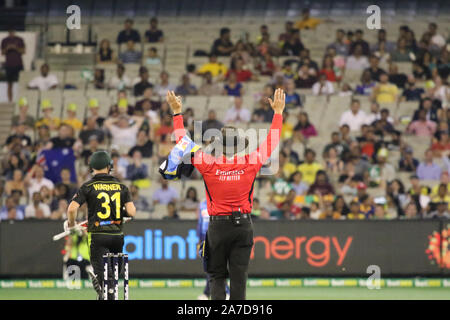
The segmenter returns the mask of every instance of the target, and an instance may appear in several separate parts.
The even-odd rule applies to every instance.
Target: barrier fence
[[[448,239],[450,235],[450,220],[401,220],[397,221],[254,221],[254,247],[251,257],[249,276],[254,277],[367,277],[374,268],[380,271],[382,277],[445,277],[449,275],[450,267],[450,254],[448,250]],[[124,251],[129,255],[131,277],[137,278],[162,277],[203,277],[202,265],[197,255],[196,221],[137,220],[124,225],[125,239]],[[62,222],[53,221],[0,222],[0,277],[5,278],[48,277],[62,277],[64,240],[53,242],[51,237],[62,230]]]

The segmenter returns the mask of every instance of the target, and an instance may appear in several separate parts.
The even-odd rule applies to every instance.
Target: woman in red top
[[[328,55],[326,55],[323,60],[322,68],[319,73],[321,74],[325,74],[328,81],[332,82],[336,82],[337,80],[337,78],[334,71],[334,63],[332,57]]]
[[[253,201],[253,187],[256,176],[261,168],[278,144],[280,139],[282,123],[282,115],[285,105],[285,95],[283,89],[276,89],[273,102],[270,98],[268,100],[274,112],[271,128],[265,141],[252,154],[238,155],[241,139],[235,128],[225,126],[222,130],[222,135],[217,138],[222,144],[215,143],[217,157],[198,150],[193,156],[191,162],[201,174],[204,180],[206,192],[208,213],[211,221],[206,236],[206,268],[211,280],[211,298],[217,300],[224,300],[226,279],[230,276],[230,299],[245,299],[246,293],[247,270],[253,243],[253,229],[250,217]],[[168,92],[167,99],[173,111],[174,130],[177,142],[186,134],[183,123],[181,99],[172,92]],[[223,153],[218,151],[223,144]]]

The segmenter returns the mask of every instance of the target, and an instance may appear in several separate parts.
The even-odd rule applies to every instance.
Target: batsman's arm
[[[77,214],[77,211],[80,206],[80,204],[75,201],[71,201],[71,202],[68,207],[67,212],[68,223],[68,227],[71,228],[75,226],[75,222]]]

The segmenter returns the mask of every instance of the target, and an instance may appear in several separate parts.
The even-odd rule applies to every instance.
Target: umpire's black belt
[[[230,214],[228,215],[222,215],[210,216],[210,221],[228,220],[232,220],[232,215]],[[240,216],[242,219],[246,219],[250,220],[250,214],[241,214]]]

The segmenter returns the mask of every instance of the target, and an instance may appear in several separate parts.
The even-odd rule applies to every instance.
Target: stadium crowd
[[[207,62],[200,65],[188,65],[179,83],[175,83],[168,72],[162,71],[157,82],[152,84],[149,69],[163,62],[156,46],[142,53],[135,44],[141,42],[156,43],[165,41],[166,34],[160,29],[156,18],[151,19],[149,28],[143,36],[133,28],[133,21],[128,18],[117,38],[117,43],[126,44],[123,52],[115,52],[106,38],[99,42],[92,82],[96,89],[117,91],[117,99],[104,116],[99,113],[99,101],[92,97],[88,102],[89,113],[85,119],[76,118],[77,104],[66,105],[66,116],[62,120],[53,116],[53,109],[62,107],[45,98],[41,102],[42,119],[29,114],[27,97],[22,95],[17,104],[19,110],[12,120],[12,133],[5,142],[5,155],[1,162],[3,182],[1,189],[3,204],[0,211],[0,220],[33,218],[42,219],[63,219],[69,202],[80,184],[91,176],[86,164],[92,152],[104,148],[110,150],[114,164],[113,175],[129,182],[133,199],[139,212],[145,212],[150,218],[156,204],[167,205],[167,219],[179,218],[182,211],[196,212],[204,192],[191,187],[182,195],[166,181],[149,174],[171,150],[172,118],[164,95],[172,89],[177,95],[230,96],[234,104],[220,120],[212,108],[202,123],[202,130],[243,123],[271,123],[273,113],[266,101],[281,86],[286,92],[286,118],[298,113],[296,125],[284,121],[279,157],[280,170],[271,176],[260,176],[257,182],[260,188],[270,188],[269,198],[255,197],[252,215],[259,219],[397,219],[450,218],[450,149],[449,128],[450,120],[448,75],[450,71],[449,42],[439,32],[438,26],[432,22],[419,39],[408,26],[401,26],[397,41],[392,41],[384,29],[378,30],[378,41],[368,44],[362,30],[336,30],[336,39],[326,47],[323,57],[311,57],[308,44],[302,42],[301,31],[326,22],[310,17],[307,9],[299,22],[285,22],[285,31],[275,37],[267,25],[262,25],[257,39],[243,39],[233,44],[230,37],[232,30],[224,27],[212,43]],[[311,89],[311,95],[351,97],[348,109],[337,120],[340,129],[333,132],[323,150],[314,150],[308,146],[308,140],[320,134],[316,123],[312,123],[303,107],[305,99],[298,89]],[[58,90],[61,82],[51,71],[51,66],[44,64],[40,69],[41,74],[28,83],[28,89],[44,90]],[[271,79],[256,96],[253,110],[244,106],[245,83],[256,81],[263,76]],[[397,118],[392,116],[385,104],[399,104],[404,101],[415,102],[418,108],[407,117]],[[406,143],[404,137],[409,135],[424,137],[429,145],[425,154],[414,154],[414,145]],[[191,107],[184,114],[185,126],[193,133],[195,114]],[[358,72],[361,81],[355,86],[342,80],[346,72]],[[101,67],[105,64],[117,64],[117,73],[107,80]],[[140,191],[150,187],[157,179],[161,183],[149,199],[140,195]],[[411,63],[411,74],[400,73],[396,64],[401,62]],[[126,73],[129,62],[142,64],[137,75]],[[370,112],[363,112],[360,99],[370,99]],[[395,177],[399,171],[409,173],[408,183]],[[399,152],[401,156],[397,163],[390,161],[390,152]],[[199,76],[203,78],[201,86],[192,85],[192,78]],[[229,66],[219,62],[222,55],[231,57]],[[130,105],[129,96],[135,96],[136,104]],[[374,196],[372,190],[383,190],[382,194]],[[280,57],[290,57],[278,64]]]

